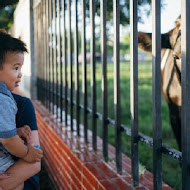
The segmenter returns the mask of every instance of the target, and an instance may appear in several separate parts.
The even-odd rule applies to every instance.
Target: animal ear
[[[152,34],[150,33],[138,32],[138,47],[144,50],[144,51],[151,52],[152,50]]]
[[[150,33],[138,32],[138,44],[139,48],[143,49],[144,51],[151,52],[152,50],[152,34]],[[172,49],[170,41],[170,33],[164,33],[166,34],[162,34],[161,37],[161,49]]]
[[[181,15],[177,18],[176,23],[176,27],[180,28],[181,26]]]

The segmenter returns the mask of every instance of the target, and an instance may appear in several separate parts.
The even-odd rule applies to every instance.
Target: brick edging
[[[116,171],[114,160],[115,152],[115,148],[109,144],[109,162],[104,162],[102,154],[102,141],[99,137],[97,138],[98,150],[96,153],[92,149],[91,143],[85,145],[83,138],[76,136],[76,133],[72,133],[68,128],[64,127],[54,119],[53,115],[48,112],[48,110],[37,101],[33,101],[35,107],[39,132],[41,146],[44,152],[44,160],[46,165],[55,185],[55,189],[72,189],[76,190],[83,189],[89,190],[94,189],[99,190],[126,189],[124,190],[133,189],[132,185],[131,174],[131,160],[126,155],[122,154],[122,160],[123,170],[122,175],[118,174]],[[140,184],[136,189],[153,189],[153,177],[151,173],[146,170],[143,175],[139,176]],[[163,182],[162,190],[171,190],[173,189]],[[88,135],[91,136],[91,132],[89,130]]]

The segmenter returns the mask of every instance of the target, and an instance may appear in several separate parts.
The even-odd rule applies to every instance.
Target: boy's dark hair
[[[22,41],[16,38],[15,38],[8,34],[5,30],[1,29],[0,30],[0,70],[3,66],[3,62],[4,64],[6,54],[9,52],[13,52],[14,53],[19,52],[17,53],[22,52],[20,53],[28,52],[26,46],[26,44]]]

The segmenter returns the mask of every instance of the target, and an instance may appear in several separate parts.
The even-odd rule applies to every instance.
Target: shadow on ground
[[[55,190],[55,189],[48,174],[48,172],[45,168],[45,164],[43,160],[42,162],[42,167],[39,175],[40,177],[40,190]]]

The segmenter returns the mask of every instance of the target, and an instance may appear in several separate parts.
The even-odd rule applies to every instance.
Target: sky
[[[175,21],[180,14],[181,10],[181,0],[165,0],[163,3],[167,5],[163,7],[161,11],[161,33],[163,33],[167,32],[172,29],[175,25]],[[148,32],[152,32],[152,15],[150,15],[148,19],[145,16],[144,19],[144,24],[138,24],[138,30],[141,31]]]

